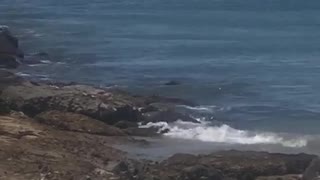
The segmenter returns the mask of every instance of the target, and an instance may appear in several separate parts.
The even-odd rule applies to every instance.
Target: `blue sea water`
[[[204,106],[212,107],[212,117],[238,129],[305,134],[320,134],[320,1],[316,0],[303,1],[299,0],[89,0],[0,0],[0,24],[8,25],[19,38],[23,49],[28,53],[43,51],[50,54],[52,63],[35,66],[21,66],[19,71],[43,78],[82,82],[100,85],[116,85],[139,94],[159,94],[193,100]],[[163,83],[171,80],[179,81],[181,85],[164,87]]]

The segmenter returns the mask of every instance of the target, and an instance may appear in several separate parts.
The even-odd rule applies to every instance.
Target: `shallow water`
[[[159,94],[191,99],[212,110],[204,116],[223,122],[239,130],[301,134],[319,134],[320,96],[320,84],[318,78],[320,74],[320,50],[320,2],[316,0],[303,1],[299,0],[142,0],[94,0],[90,1],[82,0],[65,1],[49,0],[0,0],[0,24],[9,25],[21,41],[22,48],[28,53],[42,51],[50,53],[52,62],[48,64],[24,66],[19,69],[20,73],[26,76],[30,74],[38,79],[54,79],[92,83],[100,85],[117,85],[139,94]],[[169,79],[181,82],[179,86],[163,86]]]

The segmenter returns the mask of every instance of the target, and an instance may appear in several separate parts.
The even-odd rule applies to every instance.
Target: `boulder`
[[[100,121],[96,120],[84,115],[66,112],[58,111],[48,111],[40,114],[35,117],[36,120],[41,123],[44,124],[55,127],[57,129],[69,131],[83,132],[84,133],[95,134],[109,136],[123,136],[126,134],[119,129],[106,124]]]
[[[0,26],[0,67],[9,68],[14,68],[18,67],[19,63],[18,57],[19,58],[23,58],[24,56],[23,52],[19,49],[19,46],[18,39],[13,36],[10,32],[7,27],[2,26],[1,28]]]

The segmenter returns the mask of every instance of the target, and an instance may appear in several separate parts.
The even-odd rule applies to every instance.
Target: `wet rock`
[[[123,136],[126,134],[119,129],[106,124],[100,121],[96,120],[84,115],[66,112],[56,111],[48,111],[40,114],[35,117],[36,120],[43,124],[49,125],[54,127],[58,129],[70,131],[82,132],[91,134],[95,134],[109,136]]]
[[[23,58],[23,53],[19,48],[19,46],[18,39],[13,36],[10,32],[7,27],[1,26],[0,29],[0,67],[9,68],[14,68],[18,67],[19,63],[18,58]]]

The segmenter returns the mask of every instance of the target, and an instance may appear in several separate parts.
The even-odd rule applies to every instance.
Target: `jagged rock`
[[[100,121],[96,120],[84,115],[66,112],[56,111],[48,111],[40,114],[35,117],[36,120],[43,124],[49,125],[54,127],[58,129],[70,131],[82,132],[91,134],[95,134],[109,136],[123,136],[126,134],[119,129],[106,124]]]

